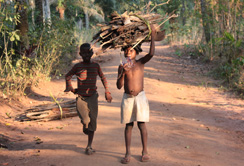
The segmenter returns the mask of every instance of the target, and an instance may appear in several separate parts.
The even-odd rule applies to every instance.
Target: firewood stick
[[[177,15],[174,14],[169,17],[163,22],[159,25],[158,25],[157,29],[159,27],[171,18],[176,17],[178,17],[178,13]]]
[[[156,7],[161,6],[167,4],[169,4],[170,0],[167,1],[167,2],[159,4],[157,4],[150,10],[150,14]]]
[[[102,43],[102,45],[100,46],[102,46],[113,41],[113,40],[117,39],[126,34],[131,33],[131,31],[127,31],[127,32],[120,35],[114,38],[113,38],[110,40],[106,42]]]

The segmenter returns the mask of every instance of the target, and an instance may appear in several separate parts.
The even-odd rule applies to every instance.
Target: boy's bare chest
[[[135,63],[130,69],[128,72],[129,75],[131,76],[135,76],[143,74],[144,70],[144,65],[143,65],[140,63]]]

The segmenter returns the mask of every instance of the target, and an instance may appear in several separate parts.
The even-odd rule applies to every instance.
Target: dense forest
[[[77,47],[82,43],[91,41],[94,34],[98,32],[97,24],[109,21],[109,15],[116,10],[118,14],[123,14],[125,11],[146,13],[149,12],[165,15],[175,14],[179,17],[170,18],[164,25],[167,37],[163,42],[166,44],[172,44],[182,45],[183,49],[176,52],[177,55],[187,54],[192,57],[201,59],[203,62],[216,64],[211,74],[224,82],[227,87],[242,93],[244,92],[244,74],[243,70],[244,60],[244,0],[170,0],[166,1],[158,0],[151,0],[147,1],[139,0],[125,0],[121,1],[117,0],[0,0],[0,88],[3,95],[8,96],[15,97],[19,95],[24,95],[25,88],[32,85],[37,85],[40,79],[49,79],[53,76],[62,76],[62,68],[71,62],[75,57]]]

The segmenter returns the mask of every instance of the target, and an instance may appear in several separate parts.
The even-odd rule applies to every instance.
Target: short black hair
[[[80,51],[81,53],[83,49],[89,49],[89,50],[93,55],[93,49],[92,49],[90,44],[89,43],[85,43],[80,46]]]
[[[85,43],[80,46],[80,50],[85,49],[91,49],[91,45],[89,43]]]
[[[137,54],[139,54],[141,51],[142,53],[141,44],[139,44],[135,47],[134,48]],[[128,46],[123,46],[121,49],[121,51],[125,51],[127,48],[132,47],[134,46],[132,45],[126,45]]]

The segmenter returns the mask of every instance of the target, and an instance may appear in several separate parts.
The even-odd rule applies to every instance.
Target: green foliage
[[[13,26],[17,24],[20,16],[11,9],[18,7],[16,5],[12,4],[7,4],[3,2],[0,2],[0,55],[1,57],[5,48],[5,54],[7,51],[5,46],[12,42],[16,41],[16,42],[20,40],[20,38],[17,32],[17,30],[13,29]]]
[[[80,44],[91,41],[91,37],[98,31],[95,26],[105,14],[105,20],[115,10],[120,14],[126,11],[130,11],[135,12],[140,11],[146,13],[156,5],[154,12],[164,15],[172,12],[179,15],[179,17],[171,19],[164,24],[164,27],[167,31],[167,39],[169,43],[176,43],[184,45],[185,51],[176,50],[175,54],[179,56],[186,54],[196,57],[201,56],[204,60],[218,62],[218,70],[217,74],[231,86],[239,88],[243,86],[243,56],[244,44],[243,40],[244,32],[243,7],[244,0],[227,1],[217,0],[207,0],[206,17],[202,18],[203,14],[201,10],[201,1],[191,0],[171,0],[168,5],[156,6],[167,1],[155,0],[151,0],[150,6],[147,6],[149,1],[135,0],[126,0],[122,1],[114,0],[91,0],[87,1],[83,0],[58,0],[56,4],[52,5],[51,12],[51,17],[52,23],[50,26],[44,25],[40,28],[38,24],[34,25],[30,23],[34,22],[30,11],[28,14],[29,22],[29,28],[28,35],[31,48],[37,46],[29,55],[24,50],[19,50],[18,44],[21,38],[17,30],[14,28],[18,22],[20,17],[16,12],[16,1],[7,4],[6,1],[0,0],[0,72],[0,82],[1,88],[6,95],[24,94],[25,87],[33,84],[37,84],[40,79],[47,79],[52,74],[62,73],[61,69],[65,69],[66,67],[77,54],[76,49]],[[84,22],[85,18],[85,11],[89,11],[90,30],[81,29],[77,26],[77,22],[81,20]],[[209,23],[209,28],[210,40],[206,42],[203,29],[203,19]],[[65,20],[60,20],[57,8],[65,7]],[[41,14],[36,12],[35,17]]]
[[[104,15],[103,11],[100,6],[99,6],[95,3],[95,0],[61,0],[64,8],[65,8],[65,17],[68,19],[76,20],[79,19],[83,19],[84,17],[85,12],[87,12],[90,18],[91,16],[92,18],[90,20],[92,24],[95,24],[100,21],[104,21]],[[56,8],[59,8],[59,4],[57,4]]]
[[[58,68],[63,68],[63,65],[68,64],[74,58],[73,53],[74,49],[76,48],[76,44],[77,42],[73,35],[74,31],[74,20],[68,19],[70,20],[60,20],[56,17],[52,17],[52,26],[50,27],[46,27],[40,31],[38,32],[37,30],[33,29],[33,31],[29,31],[31,44],[32,43],[34,43],[39,46],[37,50],[37,57],[39,57],[40,67],[40,72],[44,74],[45,74],[46,77],[49,77],[50,73],[57,73]]]
[[[117,11],[119,12],[118,10],[120,5],[118,4],[121,3],[115,0],[102,0],[104,1],[99,0],[95,0],[95,4],[98,4],[103,10],[105,15],[110,15],[113,11]],[[107,17],[104,19],[108,19]]]
[[[176,50],[175,54],[178,56],[182,56],[182,52],[180,50]]]
[[[222,57],[222,61],[225,63],[232,63],[232,60],[234,60],[240,55],[241,49],[241,45],[242,41],[241,40],[237,40],[230,34],[231,33],[225,32],[223,37],[217,39],[217,44],[219,49],[218,52],[221,57]]]
[[[243,74],[244,58],[242,52],[244,49],[244,42],[241,40],[236,40],[233,35],[227,32],[225,32],[222,38],[214,38],[208,43],[204,43],[206,44],[201,43],[197,45],[197,48],[199,55],[203,55],[205,58],[205,60],[215,61],[216,65],[217,64],[215,69],[211,72],[214,76],[223,80],[227,83],[228,87],[232,89],[241,90],[244,92],[244,86],[243,82],[244,72]]]
[[[222,65],[215,70],[216,73],[219,74],[219,77],[225,80],[229,87],[233,89],[233,88],[237,88],[238,90],[242,89],[242,94],[244,89],[243,83],[244,83],[243,77],[243,73],[244,57],[239,57],[233,60],[232,59],[232,63],[227,63]]]
[[[17,54],[16,51],[11,43],[15,43],[17,44],[20,39],[20,36],[14,28],[18,21],[19,15],[13,11],[15,4],[7,4],[1,3],[0,20],[1,18],[1,39],[3,39],[1,43],[0,68],[0,90],[7,96],[12,96],[24,95],[24,91],[27,86],[38,83],[39,79],[46,79],[49,75],[53,67],[54,62],[57,62],[57,58],[61,55],[59,50],[64,50],[67,40],[63,39],[71,39],[64,36],[66,30],[62,29],[61,31],[43,30],[41,33],[33,29],[29,33],[30,40],[32,44],[32,46],[36,45],[38,46],[36,50],[30,54],[26,54],[26,52],[21,52]]]
[[[60,8],[64,7],[64,1],[66,0],[58,0],[58,4],[57,7]]]
[[[167,13],[172,13],[174,10],[176,12],[180,10],[182,6],[181,7],[182,0],[172,0],[169,2],[170,3],[164,6],[162,6],[166,12]]]
[[[148,6],[149,1],[139,0],[125,0],[121,1],[115,0],[95,0],[95,3],[99,5],[103,10],[105,15],[110,15],[113,11],[117,11],[120,14],[124,13],[126,11],[136,12],[140,12],[147,13],[148,9],[147,7],[149,7],[149,9],[152,9],[156,4],[160,4],[164,2],[167,2],[167,0],[164,1],[160,0],[152,0],[150,1],[150,5]],[[170,6],[170,10],[169,7],[164,7],[164,5],[156,7],[153,11],[159,14],[164,14],[170,11],[170,13],[175,9],[180,0],[171,0],[169,5],[167,6]],[[108,18],[105,17],[106,21]]]
[[[1,3],[0,20],[1,35],[0,48],[1,52],[0,59],[0,89],[7,97],[16,97],[19,95],[25,95],[24,91],[27,86],[37,85],[40,80],[45,79],[45,80],[49,79],[52,74],[57,74],[61,75],[66,68],[74,58],[76,49],[82,42],[90,42],[92,37],[95,32],[95,28],[92,28],[87,31],[76,28],[76,13],[69,11],[68,19],[62,20],[59,19],[56,9],[52,11],[52,24],[50,25],[39,26],[33,24],[31,16],[29,16],[29,27],[28,36],[30,44],[30,48],[17,52],[15,47],[13,47],[13,43],[18,44],[20,37],[18,33],[14,28],[18,21],[19,15],[14,11],[15,4],[14,2],[10,4]],[[58,1],[65,5],[69,5],[76,11],[81,12],[82,5],[75,6],[73,2],[78,2],[78,0],[73,0],[72,3],[67,3],[70,1]],[[77,15],[77,17],[83,18],[82,12],[81,15]],[[32,15],[30,11],[28,15]]]
[[[193,46],[194,50],[184,47],[183,54],[192,55],[195,57],[200,56],[203,61],[216,63],[216,69],[213,71],[215,76],[226,81],[229,87],[240,89],[244,92],[243,52],[244,48],[244,44],[243,40],[244,34],[244,21],[243,17],[244,1],[242,0],[231,1],[213,0],[205,0],[206,4],[205,11],[202,11],[201,4],[204,1],[182,0],[183,1],[172,0],[168,5],[159,7],[168,13],[174,11],[179,14],[179,17],[171,20],[168,24],[164,24],[167,30],[168,38],[167,37],[168,42]],[[209,35],[209,39],[206,43],[205,35]],[[207,26],[202,25],[204,22],[210,24]],[[175,54],[181,55],[179,51]]]
[[[241,52],[244,48],[244,43],[240,40],[236,40],[230,33],[226,32],[225,32],[223,37],[218,39],[218,40],[217,44],[219,48],[218,52],[220,56],[221,60],[221,64],[219,68],[219,73],[222,78],[227,82],[230,87],[240,87],[239,85],[243,84],[242,75],[243,68],[244,64],[244,58],[242,54],[241,56]]]

